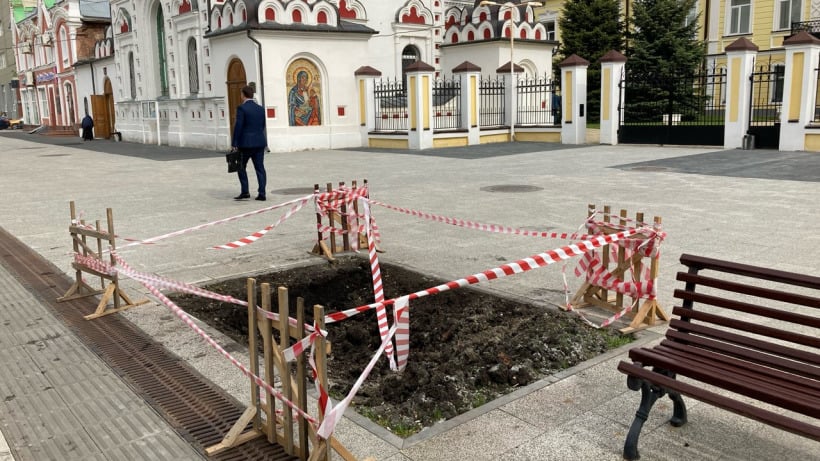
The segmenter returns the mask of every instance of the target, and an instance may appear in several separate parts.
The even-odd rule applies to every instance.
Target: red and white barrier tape
[[[410,300],[441,292],[487,281],[527,271],[579,256],[596,248],[627,238],[640,232],[653,233],[652,229],[632,229],[613,234],[598,236],[532,256],[454,281],[453,281],[408,295]],[[376,308],[378,304],[389,304],[395,302],[395,298],[381,303],[374,303],[339,312],[329,313],[325,318],[326,324],[340,321],[366,311]]]
[[[453,218],[390,205],[379,201],[370,200],[370,203],[409,215],[423,218],[429,220],[443,223],[465,228],[489,232],[497,233],[546,238],[552,238],[570,240],[586,240],[595,236],[593,235],[578,233],[566,233],[533,231],[520,229],[494,224],[488,224],[471,221],[458,218]]]
[[[394,323],[396,326],[395,340],[396,350],[396,365],[398,371],[403,371],[407,364],[409,355],[410,339],[410,320],[409,297],[404,296],[396,299],[393,307],[394,311]]]
[[[273,224],[263,229],[241,239],[221,245],[211,247],[211,249],[234,249],[246,246],[255,242],[261,238],[270,231],[274,229],[283,222],[288,219],[310,201],[310,197],[303,199],[296,204],[278,220]]]
[[[378,304],[376,310],[377,322],[380,336],[383,342],[389,330],[389,326],[387,316],[387,310],[384,304],[384,295],[378,256],[375,246],[375,241],[372,233],[368,227],[366,234],[368,243],[368,250],[374,294],[374,302]],[[391,341],[385,348],[385,354],[388,358],[390,369],[396,371],[396,366],[393,345]],[[371,210],[367,201],[361,201],[364,208],[365,223],[366,227],[371,221]]]
[[[163,294],[155,287],[149,283],[144,281],[135,279],[139,282],[176,315],[180,319],[233,364],[246,376],[252,379],[256,384],[264,389],[271,395],[281,401],[290,408],[315,426],[319,423],[315,418],[305,412],[266,382],[241,363],[223,348],[212,338],[205,332],[189,317],[185,311],[180,308]],[[127,276],[131,270],[127,263],[113,251],[112,253],[120,266],[117,270]]]

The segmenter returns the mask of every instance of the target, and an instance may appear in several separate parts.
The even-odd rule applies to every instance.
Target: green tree
[[[690,73],[696,70],[702,63],[705,56],[705,44],[696,37],[698,30],[697,16],[691,15],[698,0],[635,0],[633,4],[633,13],[630,22],[628,48],[625,53],[628,59],[627,65],[629,69],[642,73],[651,73],[663,75],[675,75],[683,72]]]
[[[633,11],[628,32],[627,67],[626,105],[625,122],[649,122],[662,120],[663,114],[683,113],[685,118],[701,112],[704,101],[703,95],[697,94],[693,78],[703,64],[705,56],[705,44],[697,38],[698,27],[697,15],[693,14],[696,0],[635,0]]]
[[[608,50],[622,50],[624,28],[620,17],[618,0],[568,0],[564,2],[558,23],[560,32],[561,44],[558,63],[573,54],[577,55],[591,62],[587,72],[587,102],[588,120],[598,122],[600,118],[600,66],[596,63]]]

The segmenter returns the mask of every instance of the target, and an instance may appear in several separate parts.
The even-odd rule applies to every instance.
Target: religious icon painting
[[[322,89],[321,76],[315,64],[306,59],[297,59],[291,63],[287,70],[286,81],[288,96],[288,113],[290,126],[317,126],[322,124],[322,110],[321,106],[322,96]]]

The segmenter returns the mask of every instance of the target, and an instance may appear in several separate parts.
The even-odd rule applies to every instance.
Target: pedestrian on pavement
[[[232,151],[241,153],[241,160],[238,173],[241,189],[240,194],[233,199],[237,200],[250,199],[248,178],[246,170],[248,160],[252,161],[256,174],[258,185],[258,193],[255,199],[261,201],[266,201],[266,173],[264,165],[264,154],[267,147],[266,124],[266,116],[263,108],[253,100],[254,88],[250,86],[244,86],[241,90],[242,102],[237,108],[235,125],[232,140]]]
[[[93,130],[94,125],[92,117],[87,113],[81,122],[82,133],[82,137],[84,141],[90,141],[94,139]]]

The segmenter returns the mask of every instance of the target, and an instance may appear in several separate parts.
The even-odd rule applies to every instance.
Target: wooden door
[[[109,134],[108,138],[112,134],[117,131],[115,121],[116,117],[113,91],[110,79],[106,78],[104,85],[104,93],[106,105],[106,124]]]
[[[108,124],[108,117],[107,113],[108,109],[108,105],[106,99],[106,95],[91,95],[92,116],[94,123],[94,133],[96,138],[108,138],[111,134]]]
[[[233,59],[229,64],[228,69],[226,86],[227,84],[228,114],[229,112],[230,128],[229,137],[232,137],[236,116],[236,109],[241,102],[241,90],[247,83],[245,69],[240,59]]]

